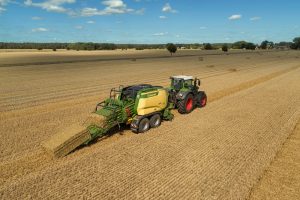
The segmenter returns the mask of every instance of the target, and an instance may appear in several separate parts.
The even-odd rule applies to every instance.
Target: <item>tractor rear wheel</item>
[[[139,123],[138,130],[139,133],[143,133],[149,130],[150,128],[150,123],[148,118],[146,118],[142,119]]]
[[[201,92],[200,94],[199,103],[198,101],[198,105],[201,109],[201,107],[205,107],[207,102],[207,97],[205,93],[206,92]]]
[[[155,128],[161,125],[161,116],[158,114],[153,115],[150,119],[150,124],[151,128]]]
[[[178,112],[182,114],[187,114],[191,112],[194,108],[194,96],[191,94],[189,94],[185,97],[186,98],[178,102]]]

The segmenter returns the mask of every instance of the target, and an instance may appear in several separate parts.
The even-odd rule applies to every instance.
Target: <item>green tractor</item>
[[[173,118],[172,109],[177,108],[179,113],[184,114],[190,113],[195,107],[202,107],[206,105],[207,98],[204,91],[199,91],[200,81],[198,78],[194,79],[190,76],[173,76],[171,79],[171,86],[168,88],[164,88],[160,86],[154,86],[147,84],[134,85],[125,87],[121,86],[117,89],[111,89],[109,98],[97,104],[95,110],[87,119],[83,125],[77,125],[69,127],[55,135],[42,145],[44,148],[55,157],[61,157],[66,155],[81,145],[85,144],[86,145],[95,139],[103,136],[109,132],[114,127],[124,124],[130,125],[131,130],[136,133],[143,133],[147,131],[151,128],[156,128],[160,126],[162,120],[172,120]]]
[[[207,101],[207,97],[205,92],[203,91],[199,91],[200,83],[201,85],[200,79],[196,78],[194,80],[192,76],[172,76],[171,78],[170,76],[171,82],[171,84],[169,88],[168,87],[169,93],[169,102],[172,102],[178,110],[179,113],[183,114],[187,114],[191,112],[194,108],[199,107],[203,107],[206,105]]]

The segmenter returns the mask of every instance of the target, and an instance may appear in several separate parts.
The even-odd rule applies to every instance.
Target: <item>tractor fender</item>
[[[184,100],[185,99],[187,95],[191,93],[190,91],[179,91],[176,95],[176,99],[179,100]]]

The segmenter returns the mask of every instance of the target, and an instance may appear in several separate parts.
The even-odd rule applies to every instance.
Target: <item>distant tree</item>
[[[291,43],[290,46],[290,48],[295,50],[300,49],[296,43]]]
[[[293,49],[300,49],[300,37],[297,37],[293,39],[293,42],[290,47]]]
[[[43,50],[43,48],[39,47],[38,46],[37,50]]]
[[[300,37],[297,37],[293,39],[293,42],[298,44],[299,46],[300,42]]]
[[[260,46],[261,49],[267,49],[267,47],[268,41],[266,40],[262,42]]]
[[[207,50],[213,50],[213,46],[209,43],[205,43],[207,44],[204,44],[204,49]]]
[[[247,43],[245,48],[249,50],[255,50],[256,49],[256,45],[252,43]]]
[[[274,43],[270,41],[265,40],[265,41],[262,42],[260,46],[261,49],[269,49],[274,47]]]
[[[54,48],[51,50],[55,51],[58,49]]]
[[[100,47],[96,49],[103,50],[113,50],[117,49],[117,45],[116,45],[112,43],[104,43],[99,45]]]
[[[227,52],[228,50],[228,48],[227,44],[225,44],[222,46],[222,50],[223,52]]]
[[[234,49],[246,49],[247,42],[245,41],[239,41],[234,43],[233,42],[232,47]]]
[[[200,49],[200,47],[201,45],[197,43],[193,43],[195,44],[191,44],[190,48],[191,46],[191,49]]]
[[[255,44],[244,41],[239,41],[237,42],[236,42],[232,44],[232,48],[237,49],[248,49],[253,50],[257,47],[256,46]]]
[[[166,46],[167,50],[169,51],[172,56],[174,52],[175,54],[177,50],[177,46],[172,43],[168,43]]]

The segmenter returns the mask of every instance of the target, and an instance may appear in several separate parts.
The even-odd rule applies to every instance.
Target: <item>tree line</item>
[[[0,42],[0,49],[36,49],[40,50],[45,49],[51,49],[56,50],[56,49],[77,50],[107,50],[124,49],[122,50],[131,49],[135,49],[139,50],[148,49],[165,49],[165,45],[163,44],[125,44],[103,43],[82,42],[72,43],[31,43],[27,42],[23,43],[7,42]]]
[[[52,49],[55,51],[56,49],[77,50],[108,50],[123,49],[121,50],[132,49],[140,50],[147,49],[165,49],[170,45],[160,44],[125,44],[103,43],[82,42],[72,43],[40,43],[26,42],[22,43],[10,42],[0,42],[0,49],[36,49],[40,50],[45,49]],[[246,49],[253,50],[258,48],[261,49],[286,48],[296,49],[300,49],[300,37],[296,37],[292,42],[283,42],[275,43],[271,41],[265,40],[260,44],[256,44],[249,42],[243,41],[239,41],[232,43],[215,43],[213,44],[209,43],[199,44],[201,43],[185,44],[176,44],[176,48],[185,49],[202,49],[206,50],[221,49],[226,52],[229,49]]]

